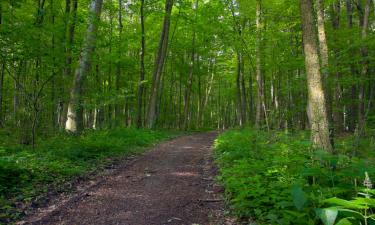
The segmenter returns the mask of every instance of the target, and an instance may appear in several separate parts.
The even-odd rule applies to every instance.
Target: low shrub
[[[231,130],[219,136],[215,143],[215,149],[216,161],[220,169],[220,174],[218,178],[225,188],[226,198],[234,214],[242,220],[255,220],[261,224],[321,224],[321,223],[333,225],[324,220],[324,209],[328,207],[330,203],[327,199],[334,197],[348,199],[357,195],[358,191],[362,186],[366,170],[373,178],[375,174],[374,160],[355,157],[350,153],[348,145],[352,143],[349,137],[339,140],[337,146],[339,154],[331,155],[323,151],[312,151],[308,133],[304,132],[293,134],[288,134],[280,132],[265,132],[248,129],[243,130]],[[361,150],[357,155],[365,155],[365,151],[371,150],[367,148]],[[338,216],[334,221],[339,220]]]

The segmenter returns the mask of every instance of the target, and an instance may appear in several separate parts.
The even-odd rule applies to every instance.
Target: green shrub
[[[336,197],[348,198],[356,194],[356,188],[354,181],[364,180],[364,172],[368,171],[371,175],[375,174],[373,162],[369,160],[359,159],[345,154],[331,155],[323,151],[312,151],[310,141],[307,133],[289,134],[278,132],[265,132],[245,129],[229,131],[219,136],[215,143],[215,149],[216,161],[220,169],[219,179],[222,183],[225,189],[226,198],[233,212],[236,216],[245,220],[251,218],[263,224],[317,224],[321,222],[317,210],[326,206],[325,198]],[[349,149],[344,149],[346,138],[337,144],[343,153],[347,153]]]

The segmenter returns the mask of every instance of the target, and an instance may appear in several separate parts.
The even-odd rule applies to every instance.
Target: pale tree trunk
[[[332,98],[330,81],[329,74],[330,74],[329,67],[329,52],[327,42],[325,27],[324,9],[324,5],[323,0],[317,0],[316,3],[317,20],[318,34],[319,45],[321,64],[321,71],[323,78],[323,87],[325,95],[326,103],[326,108],[329,128],[330,138],[331,144],[333,148],[334,142],[334,128],[333,124],[334,122],[334,118],[332,107]]]
[[[70,0],[66,0],[65,15],[66,19],[65,20],[65,32],[63,38],[65,42],[65,65],[63,70],[63,74],[62,81],[60,85],[60,90],[59,109],[58,107],[59,114],[58,118],[60,126],[63,127],[67,119],[66,117],[67,113],[67,107],[66,99],[62,97],[65,96],[66,92],[64,89],[64,81],[71,79],[72,75],[72,51],[74,40],[75,28],[76,26],[77,16],[78,0],[73,0],[73,2]]]
[[[319,48],[321,63],[322,70],[322,74],[325,80],[327,80],[329,75],[329,61],[328,48],[326,34],[325,28],[324,13],[324,9],[323,0],[316,0],[317,23],[318,30]]]
[[[265,118],[265,103],[264,86],[264,82],[262,62],[262,32],[263,28],[262,15],[262,7],[261,0],[257,0],[256,5],[256,22],[257,32],[256,36],[257,41],[256,46],[256,70],[257,92],[256,115],[256,117],[255,124],[257,128],[261,127]]]
[[[145,70],[145,65],[144,61],[146,48],[145,43],[145,35],[144,14],[144,0],[141,0],[140,14],[141,26],[141,48],[140,69],[140,78],[138,90],[138,100],[137,121],[137,127],[139,128],[143,126],[143,117],[142,119],[143,111],[142,107],[143,105],[144,88]]]
[[[303,39],[304,44],[305,62],[307,76],[308,94],[308,112],[311,128],[311,137],[314,147],[317,148],[323,149],[329,152],[334,152],[329,137],[329,131],[326,107],[326,102],[324,93],[320,68],[318,49],[316,41],[316,34],[312,10],[313,10],[312,0],[301,0],[301,16]]]
[[[161,77],[163,70],[166,55],[167,51],[169,35],[170,21],[171,14],[173,6],[173,0],[166,0],[165,9],[165,14],[164,18],[163,27],[161,34],[154,70],[153,75],[153,79],[152,86],[150,92],[150,99],[147,118],[147,128],[153,128],[155,124],[156,118],[156,109],[157,103]]]
[[[325,27],[324,8],[323,0],[316,0],[317,27],[318,29],[319,51],[320,55],[321,67],[321,71],[323,78],[323,86],[325,94],[326,104],[326,108],[328,119],[330,135],[331,142],[333,143],[333,127],[331,127],[333,122],[332,111],[332,100],[330,88],[329,75],[329,51],[328,47]]]
[[[68,109],[67,118],[65,129],[70,132],[75,133],[79,133],[83,128],[83,123],[82,119],[83,115],[82,100],[82,88],[84,80],[88,73],[90,68],[91,58],[95,48],[96,36],[97,36],[98,22],[100,16],[103,0],[93,0],[90,4],[90,13],[88,21],[88,25],[79,63],[74,76],[73,85],[71,89],[70,96],[70,100],[68,105]]]

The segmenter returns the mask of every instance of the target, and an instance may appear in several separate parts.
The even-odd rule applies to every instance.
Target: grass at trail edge
[[[111,162],[110,158],[120,157],[134,155],[144,152],[146,148],[161,141],[175,137],[182,133],[167,131],[158,131],[131,129],[116,129],[112,130],[90,131],[80,136],[71,136],[66,134],[62,134],[46,140],[40,140],[36,149],[32,149],[21,145],[9,145],[6,141],[6,137],[4,134],[0,139],[0,172],[0,224],[9,222],[22,217],[22,213],[17,209],[16,204],[26,204],[42,194],[48,192],[52,187],[57,188],[61,185],[72,180],[77,177],[82,176]]]

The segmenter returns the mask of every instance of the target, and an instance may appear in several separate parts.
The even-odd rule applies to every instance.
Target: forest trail
[[[217,133],[211,132],[180,137],[156,146],[150,151],[139,157],[129,165],[120,166],[114,175],[108,176],[96,186],[88,190],[81,197],[62,206],[32,224],[67,224],[71,225],[96,224],[127,224],[131,225],[172,224],[185,225],[198,224],[202,225],[211,224],[218,224],[218,217],[222,216],[223,208],[223,203],[220,199],[220,187],[214,184],[215,169],[212,162],[212,145]]]

